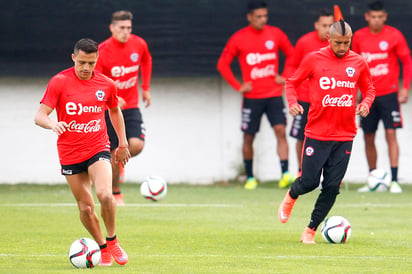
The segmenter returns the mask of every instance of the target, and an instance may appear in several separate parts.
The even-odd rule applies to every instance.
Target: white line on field
[[[133,203],[131,204],[127,204],[120,207],[205,207],[222,208],[241,207],[244,205],[236,204],[187,204],[179,203],[181,204],[161,203],[147,203],[143,204],[139,203]],[[77,206],[77,204],[73,203],[18,203],[14,204],[10,203],[12,204],[0,204],[0,206],[7,207],[47,207],[45,206],[54,207],[70,207]]]
[[[373,260],[385,260],[408,261],[412,261],[412,257],[390,256],[371,256],[345,255],[331,256],[301,255],[264,255],[260,256],[256,255],[237,255],[213,254],[130,254],[129,252],[129,256],[146,257],[157,257],[194,258],[203,258],[208,257],[212,258],[216,257],[223,258],[233,258],[237,259],[241,258],[246,259],[293,259],[291,260],[298,259],[350,259]],[[0,253],[0,257],[58,257],[67,256],[67,254],[20,254],[4,253]]]

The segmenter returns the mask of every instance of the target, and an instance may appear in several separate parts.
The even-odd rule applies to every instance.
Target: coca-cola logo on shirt
[[[334,97],[329,94],[327,94],[322,100],[322,106],[325,107],[351,107],[353,104],[353,95],[351,95],[345,94],[339,97]]]
[[[258,53],[249,53],[246,57],[246,63],[251,66],[258,64],[264,61],[271,60],[275,60],[277,57],[276,53],[272,52],[270,53],[266,53],[262,54]]]
[[[80,115],[83,113],[99,113],[103,112],[103,108],[100,106],[93,105],[91,106],[84,105],[81,103],[75,104],[77,103],[71,102],[67,102],[65,107],[67,115]]]
[[[92,120],[86,123],[78,123],[77,121],[73,120],[70,122],[69,122],[67,130],[70,132],[85,133],[89,133],[98,132],[101,128],[101,120],[99,119],[97,120]]]
[[[255,67],[251,70],[250,77],[253,80],[261,78],[263,78],[271,76],[275,76],[275,66],[273,65],[267,65],[267,66],[263,68],[259,68]]]
[[[389,64],[387,63],[383,63],[385,64],[380,64],[374,67],[370,67],[370,72],[372,76],[380,76],[389,74]]]
[[[324,90],[328,90],[330,89],[332,90],[338,87],[339,88],[348,88],[352,89],[356,87],[356,82],[354,82],[347,80],[348,81],[337,80],[333,77],[328,77],[324,76],[319,79],[319,84],[320,88]]]

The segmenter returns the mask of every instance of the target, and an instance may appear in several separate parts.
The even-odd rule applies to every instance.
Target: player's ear
[[[73,62],[75,62],[75,54],[73,52],[72,55],[71,54]]]

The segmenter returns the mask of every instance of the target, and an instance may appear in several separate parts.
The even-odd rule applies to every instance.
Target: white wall
[[[243,164],[241,153],[242,135],[240,129],[240,117],[241,97],[219,78],[177,78],[173,79],[155,78],[152,83],[152,107],[141,109],[147,130],[146,145],[142,154],[131,160],[126,168],[126,180],[139,182],[149,175],[160,175],[170,182],[207,183],[235,178]],[[60,173],[56,147],[56,136],[50,131],[34,126],[33,118],[49,79],[14,78],[16,79],[0,79],[0,97],[2,101],[0,127],[0,142],[3,147],[0,168],[0,182],[5,183],[29,182],[34,183],[64,183],[64,178]],[[255,140],[255,173],[259,180],[271,180],[278,179],[280,175],[280,165],[276,150],[276,139],[265,117],[262,122],[261,130]],[[398,132],[401,149],[399,174],[400,182],[411,182],[412,170],[408,164],[412,158],[412,147],[408,147],[412,139],[411,122],[411,102],[403,106],[404,128]],[[360,182],[364,180],[367,174],[367,170],[361,130],[355,140],[352,157],[345,181]],[[378,166],[389,171],[389,165],[387,157],[387,149],[382,129],[377,135],[379,159]],[[290,169],[293,173],[297,170],[294,139],[289,138]]]

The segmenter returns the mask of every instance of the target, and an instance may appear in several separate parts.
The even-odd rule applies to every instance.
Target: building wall
[[[240,115],[241,97],[218,77],[200,78],[154,78],[152,85],[152,106],[142,109],[143,116],[147,129],[147,141],[143,152],[129,162],[126,168],[126,181],[140,182],[148,175],[160,175],[171,183],[187,182],[192,183],[207,183],[235,179],[241,172],[243,165],[241,152],[242,136],[240,129]],[[0,164],[0,183],[64,183],[64,178],[60,173],[56,148],[56,135],[49,130],[45,130],[34,125],[33,118],[48,82],[47,78],[0,78],[0,96],[2,103],[0,110],[0,142],[3,146]],[[273,131],[265,118],[255,142],[255,171],[257,178],[263,181],[280,179],[280,168],[279,159],[276,152],[276,143]],[[407,145],[412,139],[411,121],[411,103],[407,103],[403,108],[405,129],[398,131],[401,149],[399,174],[401,182],[411,182],[412,170],[408,164],[412,159],[412,148]],[[361,130],[355,140],[351,160],[345,181],[352,182],[360,182],[365,180],[367,173],[367,167],[365,158]],[[379,167],[389,170],[387,148],[382,130],[377,133],[377,143],[379,155]],[[290,170],[295,173],[297,169],[294,139],[289,138]]]

